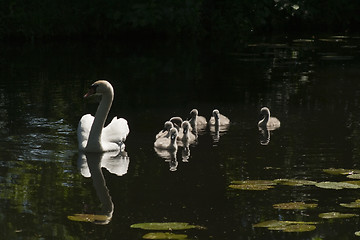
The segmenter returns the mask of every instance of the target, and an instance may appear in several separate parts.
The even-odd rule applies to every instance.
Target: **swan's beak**
[[[88,92],[84,95],[84,98],[86,98],[94,94],[95,94],[95,92],[94,88],[90,88]]]

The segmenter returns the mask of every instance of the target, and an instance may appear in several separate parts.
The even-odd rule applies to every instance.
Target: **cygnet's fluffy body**
[[[167,120],[164,124],[164,126],[163,130],[162,130],[156,135],[155,139],[157,139],[163,137],[169,137],[170,135],[170,130],[173,126],[172,122],[168,121]]]
[[[176,140],[178,135],[178,131],[174,127],[170,129],[170,136],[168,137],[163,137],[156,139],[156,141],[154,143],[154,147],[161,149],[172,150],[177,150],[177,144]]]
[[[230,119],[225,116],[219,113],[219,110],[215,109],[212,113],[212,116],[209,121],[209,125],[212,126],[218,125],[219,126],[223,126],[231,124],[230,123]]]
[[[190,124],[193,129],[199,129],[206,128],[207,122],[206,118],[198,115],[198,111],[197,109],[193,109],[192,111],[191,109],[190,115],[191,117],[189,121]]]

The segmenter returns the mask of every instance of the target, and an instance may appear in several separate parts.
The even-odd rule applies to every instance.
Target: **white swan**
[[[114,93],[112,85],[108,82],[104,80],[100,80],[95,82],[91,85],[87,94],[85,94],[84,98],[88,97],[94,94],[99,94],[103,96],[99,104],[98,108],[94,117],[89,114],[84,115],[79,122],[77,132],[79,147],[80,150],[87,152],[100,152],[117,151],[122,149],[124,141],[129,133],[129,128],[126,119],[114,117],[111,122],[104,129],[104,124],[112,104]]]
[[[260,112],[264,117],[263,119],[258,122],[258,127],[261,128],[266,128],[269,130],[274,130],[280,127],[280,121],[275,117],[271,117],[270,114],[270,110],[266,107],[262,107],[264,108],[261,108]]]
[[[210,118],[209,122],[208,122],[210,126],[218,125],[219,126],[225,126],[230,124],[230,119],[225,116],[219,113],[219,110],[215,109],[214,109],[212,113],[212,117]]]
[[[190,113],[191,118],[190,119],[189,121],[192,128],[198,130],[196,129],[201,129],[206,128],[207,123],[206,118],[202,116],[198,116],[198,110],[196,109],[192,109]]]
[[[178,131],[174,127],[170,129],[170,137],[164,137],[156,139],[156,140],[154,143],[154,147],[156,148],[170,150],[174,150],[174,152],[178,148],[176,140],[178,135]]]
[[[170,135],[170,130],[173,126],[173,123],[171,121],[167,121],[164,123],[164,127],[163,130],[162,130],[156,135],[155,139],[157,139],[163,137],[169,137]]]

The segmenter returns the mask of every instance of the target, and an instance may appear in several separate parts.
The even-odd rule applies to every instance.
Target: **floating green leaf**
[[[254,224],[253,227],[264,227],[269,229],[270,230],[274,230],[288,232],[299,232],[312,231],[316,229],[316,226],[313,226],[318,223],[316,222],[311,222],[291,221],[286,221],[271,220],[263,222],[256,224]]]
[[[314,203],[295,202],[294,202],[290,202],[288,203],[284,203],[274,204],[273,207],[277,209],[297,209],[301,210],[309,208],[316,208],[318,204]]]
[[[355,169],[351,169],[335,168],[331,168],[327,169],[323,169],[324,172],[335,175],[342,175],[357,174],[359,173],[360,175],[360,170]]]
[[[169,232],[151,232],[153,233],[148,233],[143,236],[142,238],[145,239],[186,239],[187,237],[187,235],[183,234],[177,234]]]
[[[333,189],[338,190],[346,188],[347,189],[356,189],[360,188],[360,185],[353,184],[346,182],[334,182],[327,181],[323,182],[319,182],[314,185],[320,188],[329,189]]]
[[[354,181],[344,181],[344,182],[352,184],[359,185],[360,187],[360,181],[356,180],[352,180]]]
[[[272,180],[244,180],[242,181],[233,181],[230,183],[237,185],[276,185],[276,183]]]
[[[356,201],[349,203],[340,203],[341,206],[349,208],[360,208],[360,199],[357,199]]]
[[[179,222],[151,222],[149,223],[140,223],[134,224],[129,227],[134,228],[138,228],[146,230],[170,230],[168,231],[175,230],[183,230],[197,228],[202,228],[201,226],[191,225],[189,223]]]
[[[75,214],[71,216],[68,216],[68,219],[72,221],[89,222],[102,221],[106,221],[110,218],[109,217],[105,215],[87,214]]]
[[[355,214],[351,214],[336,212],[326,212],[328,213],[323,213],[319,214],[319,217],[322,218],[327,219],[344,218],[349,218],[354,217],[359,215]]]
[[[245,190],[261,191],[270,189],[271,188],[275,188],[272,186],[277,184],[270,180],[245,180],[243,181],[234,181],[230,182],[233,184],[229,185],[229,187],[234,189]]]
[[[271,186],[265,185],[229,185],[230,188],[234,189],[245,190],[260,191],[267,190],[275,187]]]
[[[354,179],[360,179],[360,174],[358,173],[354,174],[351,174],[347,176],[347,178]]]
[[[355,233],[356,236],[360,236],[360,231],[358,231],[356,232]]]
[[[305,232],[312,231],[316,229],[316,226],[312,225],[302,224],[298,224],[296,225],[289,225],[285,227],[282,231],[287,232]]]
[[[307,180],[295,179],[275,179],[274,182],[279,184],[291,186],[297,186],[310,185],[314,185],[317,183],[314,181]]]

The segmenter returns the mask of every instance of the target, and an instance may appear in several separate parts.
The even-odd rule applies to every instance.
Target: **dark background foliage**
[[[102,37],[144,34],[149,35],[202,38],[237,38],[242,35],[252,33],[275,32],[309,32],[313,31],[340,32],[347,32],[356,31],[360,20],[360,1],[354,0],[248,0],[241,1],[229,0],[136,0],[132,1],[114,0],[95,0],[91,1],[77,0],[73,1],[55,0],[49,1],[35,0],[31,1],[19,0],[7,1],[1,0],[0,5],[0,38],[5,39],[13,38],[30,39],[37,39],[67,37],[87,37],[91,36]]]

